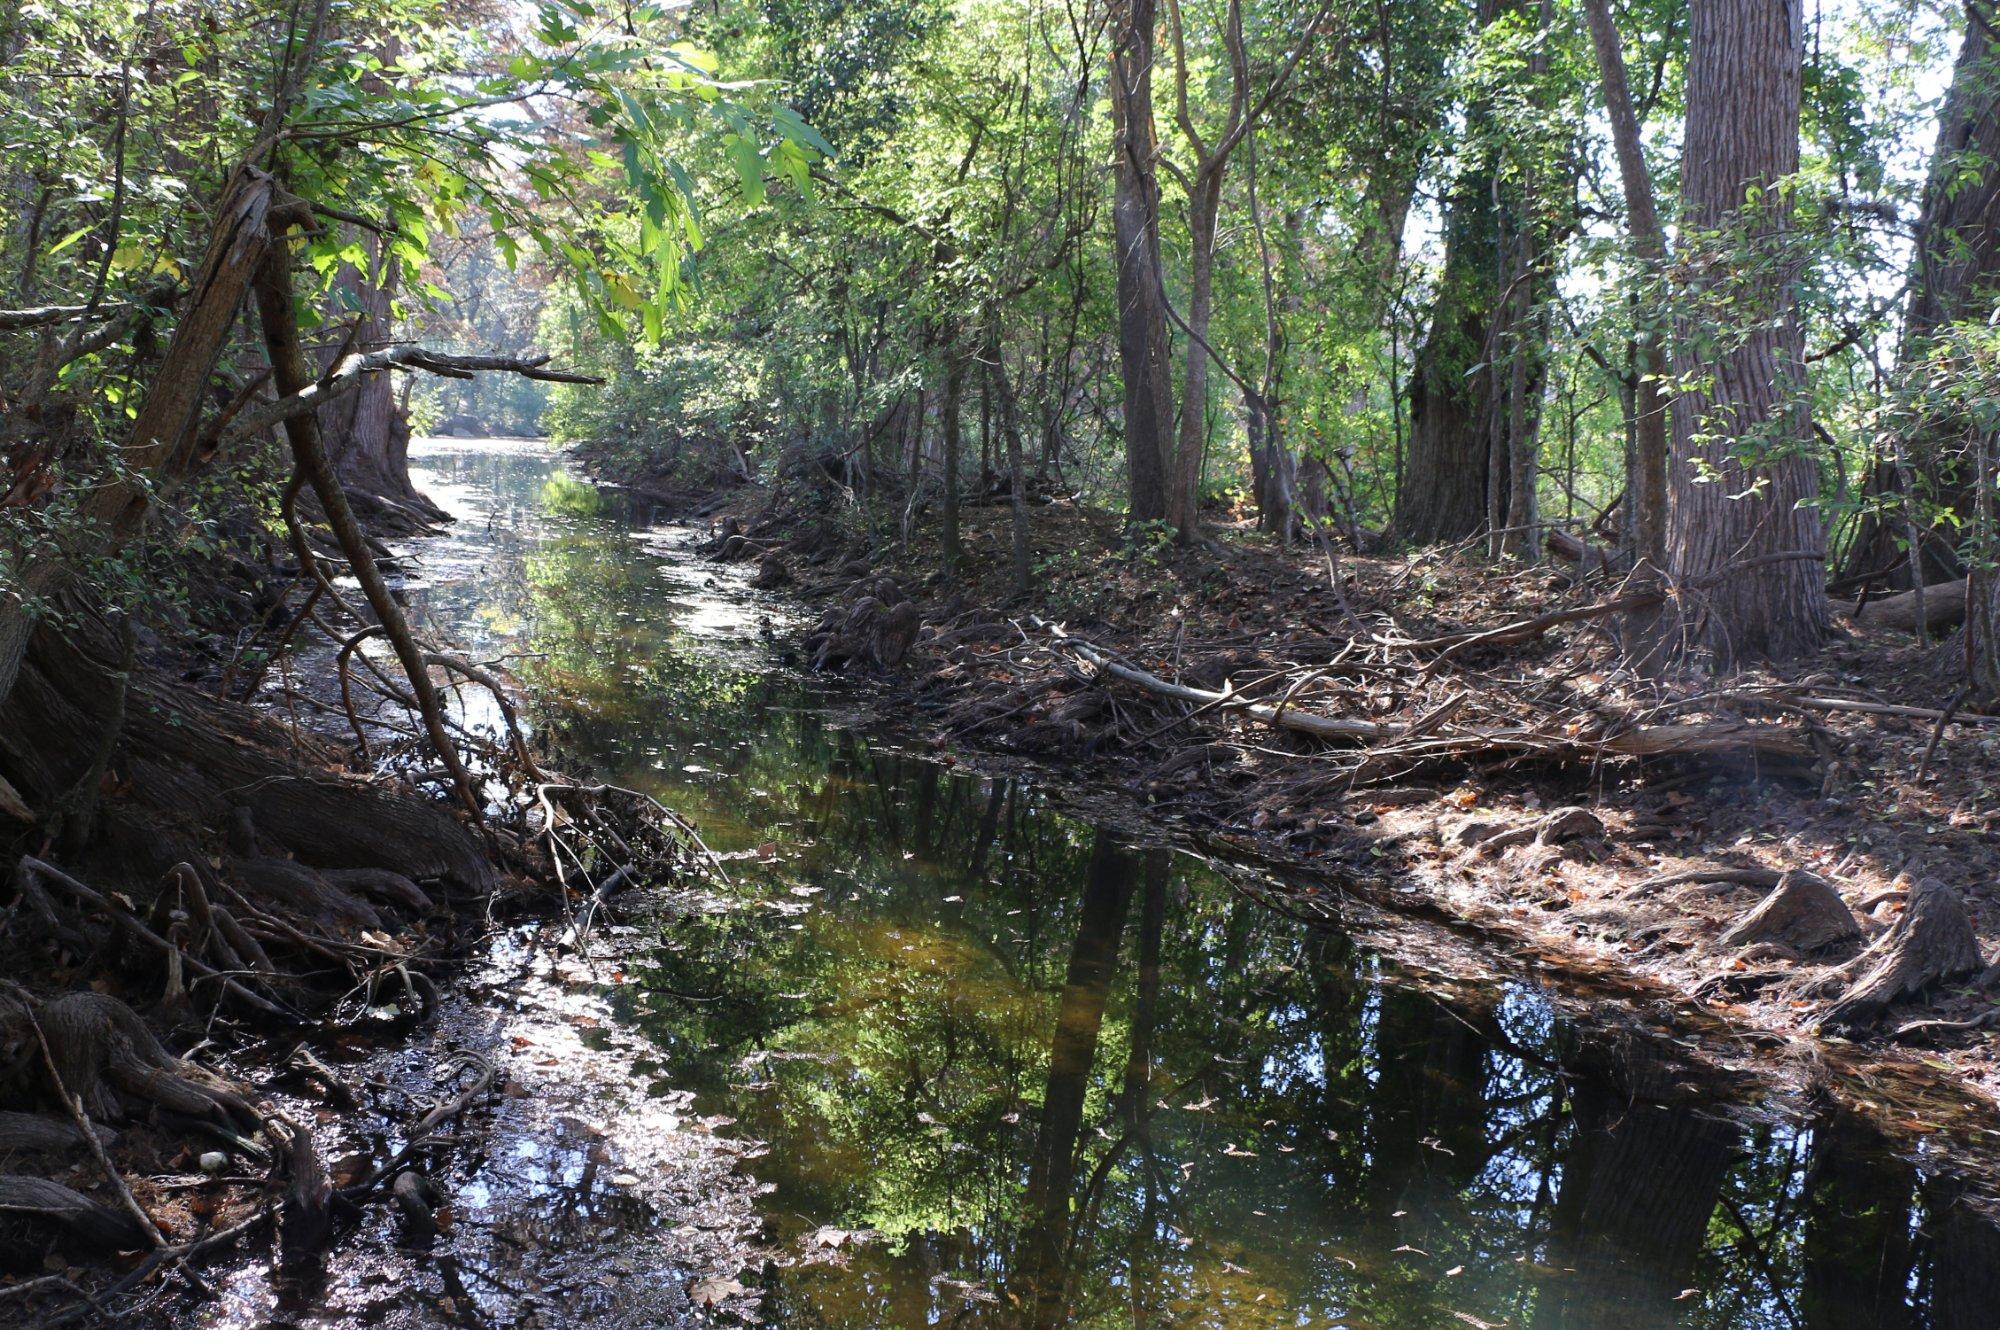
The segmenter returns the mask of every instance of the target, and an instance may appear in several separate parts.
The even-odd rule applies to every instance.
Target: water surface
[[[465,520],[422,548],[421,613],[475,657],[509,656],[541,739],[600,776],[647,790],[695,820],[734,876],[730,900],[623,934],[622,972],[594,987],[616,1029],[598,1040],[640,1086],[769,1149],[750,1162],[769,1250],[760,1315],[778,1327],[1616,1327],[1995,1329],[2000,1323],[2000,1232],[1949,1176],[1892,1156],[1853,1119],[1794,1120],[1704,1099],[1648,1050],[1607,1046],[1558,1022],[1531,986],[1499,987],[1474,1000],[1431,993],[1350,939],[1268,912],[1202,862],[1072,819],[1032,785],[970,774],[830,721],[837,694],[780,666],[766,632],[790,612],[689,553],[689,532],[656,524],[643,503],[593,490],[537,444],[441,440],[412,450],[417,483]]]

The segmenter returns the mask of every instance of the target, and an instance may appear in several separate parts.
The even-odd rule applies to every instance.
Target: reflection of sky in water
[[[537,444],[445,441],[412,451],[418,484],[464,520],[422,548],[414,598],[429,622],[479,660],[507,653],[536,725],[569,760],[653,793],[695,819],[740,884],[738,907],[632,936],[622,985],[589,988],[625,1059],[576,1046],[613,1098],[649,1086],[692,1098],[660,1109],[734,1118],[733,1135],[772,1144],[749,1168],[772,1189],[760,1208],[781,1259],[764,1306],[774,1324],[818,1330],[913,1326],[1299,1327],[1778,1330],[1995,1330],[1954,1311],[2000,1285],[2000,1234],[1955,1205],[1949,1179],[1922,1177],[1849,1130],[1833,1152],[1803,1128],[1717,1124],[1688,1103],[1656,1109],[1598,1079],[1636,1054],[1589,1047],[1524,984],[1449,1002],[1414,989],[1363,948],[1264,911],[1193,859],[1128,851],[1019,783],[961,775],[831,727],[812,684],[772,671],[759,626],[784,603],[746,591],[748,572],[690,558],[686,530],[656,525],[642,504],[581,485]],[[468,1206],[493,1210],[588,1185],[590,1144],[524,1142],[462,1193]],[[653,1132],[630,1110],[612,1126],[622,1160]],[[1963,1256],[1939,1264],[1933,1250],[1948,1229]],[[881,1233],[828,1248],[815,1234]]]

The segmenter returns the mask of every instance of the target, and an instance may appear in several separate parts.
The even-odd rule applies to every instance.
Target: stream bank
[[[501,929],[417,1051],[331,1061],[340,1076],[387,1103],[430,1092],[438,1064],[467,1046],[497,1051],[510,1090],[429,1158],[450,1201],[449,1225],[424,1242],[379,1214],[302,1287],[246,1260],[184,1324],[236,1326],[721,1324],[752,1319],[779,1326],[1180,1325],[1576,1326],[1977,1325],[2000,1282],[2000,1233],[1951,1152],[1911,1146],[1836,1103],[1774,1095],[1754,1046],[1730,1076],[1667,1010],[1607,1019],[1443,929],[1290,919],[1266,875],[1173,850],[1167,829],[1041,780],[970,768],[907,734],[856,723],[862,695],[777,664],[778,643],[799,626],[788,601],[692,554],[693,535],[628,497],[593,490],[540,449],[449,443],[417,450],[419,483],[462,521],[414,548],[413,605],[477,659],[512,655],[536,743],[687,813],[723,858],[729,884],[630,900],[594,925],[587,957],[557,920]]]
[[[798,484],[668,502],[709,516],[710,554],[815,607],[819,622],[799,640],[800,663],[872,680],[887,693],[871,714],[914,729],[928,747],[991,770],[1038,770],[1091,791],[1090,804],[1260,864],[1354,907],[1446,923],[1469,936],[1475,956],[1501,954],[1568,987],[1699,1030],[1723,1063],[1751,1064],[1800,1089],[1835,1094],[1896,1128],[1986,1130],[2000,1078],[1993,1023],[2000,1002],[2000,861],[1992,831],[2000,735],[1987,716],[1944,716],[1950,693],[1915,646],[1892,632],[1855,627],[1812,679],[1744,673],[1719,691],[1695,681],[1656,686],[1617,669],[1593,575],[1559,565],[1497,575],[1445,550],[1401,560],[1363,559],[1225,528],[1209,546],[1131,545],[1117,519],[1041,493],[1026,511],[1036,564],[1033,596],[1014,593],[1010,514],[1003,501],[965,505],[962,575],[948,583],[935,539],[864,528],[822,489]],[[1791,872],[1851,921],[1827,950],[1800,950],[1783,937],[1747,945],[1729,934]],[[1874,1000],[1904,947],[1908,904],[1937,886],[1956,921],[1959,969],[1885,1003]],[[1353,731],[1332,742],[1283,727],[1300,717]]]

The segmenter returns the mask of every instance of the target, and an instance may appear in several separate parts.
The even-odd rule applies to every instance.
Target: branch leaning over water
[[[359,387],[368,374],[392,371],[421,371],[448,378],[471,379],[481,373],[508,372],[539,381],[596,385],[605,382],[601,377],[545,368],[550,357],[459,356],[440,353],[416,346],[399,346],[341,357],[318,381],[240,415],[223,437],[225,444],[238,442],[317,409]]]

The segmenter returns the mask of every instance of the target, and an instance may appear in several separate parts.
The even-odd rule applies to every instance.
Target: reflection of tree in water
[[[1557,1271],[1547,1280],[1536,1308],[1536,1328],[1591,1330],[1612,1323],[1609,1318],[1636,1319],[1636,1324],[1672,1324],[1676,1299],[1690,1284],[1695,1262],[1709,1230],[1738,1129],[1688,1112],[1636,1101],[1607,1083],[1592,1080],[1574,1085],[1570,1100],[1572,1123],[1549,1237],[1548,1262]]]
[[[1024,1198],[1025,1227],[1012,1273],[1023,1289],[1021,1300],[1031,1309],[1028,1320],[1034,1327],[1053,1327],[1067,1322],[1070,1232],[1080,1142],[1087,1096],[1136,873],[1135,858],[1099,830],[1085,875],[1079,924],[1057,1010],[1040,1117]]]
[[[676,923],[618,1000],[652,1035],[662,1084],[690,1088],[775,1148],[760,1163],[781,1245],[823,1224],[882,1229],[891,1241],[781,1274],[768,1305],[781,1326],[1260,1326],[1299,1323],[1427,1330],[1473,1318],[1535,1330],[1599,1327],[1993,1330],[2000,1248],[1995,1228],[1946,1181],[1919,1178],[1848,1122],[1746,1132],[1676,1105],[1671,1075],[1563,1034],[1530,991],[1445,1001],[1404,985],[1350,938],[1308,931],[1253,904],[1208,870],[1056,815],[1042,796],[1014,781],[971,778],[861,739],[822,720],[807,685],[726,667],[673,633],[676,610],[655,566],[607,518],[578,515],[522,550],[542,729],[693,814],[724,850],[774,844],[777,856],[732,864],[747,896],[809,910],[748,909]],[[967,1301],[956,1279],[997,1300]]]
[[[1829,1115],[1815,1124],[1804,1176],[1803,1280],[1797,1306],[1806,1330],[1902,1330],[1915,1322],[1907,1298],[1916,1256],[1910,1214],[1918,1180],[1910,1163],[1893,1157],[1877,1132],[1850,1115]]]

